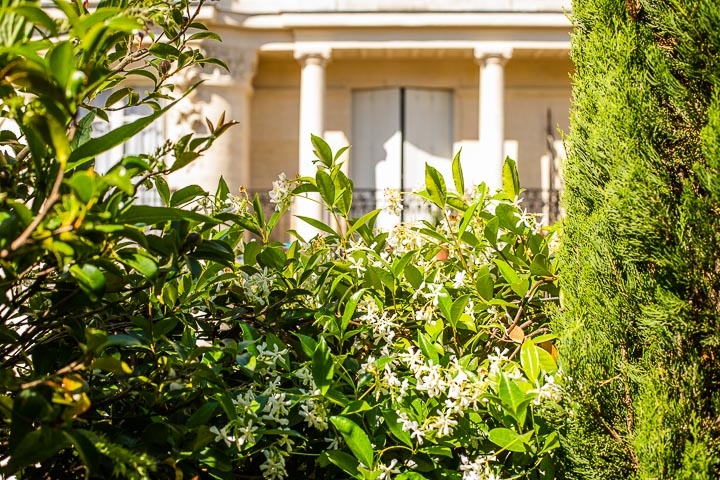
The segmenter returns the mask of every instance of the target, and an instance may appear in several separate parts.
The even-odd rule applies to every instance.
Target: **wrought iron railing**
[[[543,215],[543,223],[548,224],[557,220],[560,216],[559,198],[560,194],[557,190],[525,189],[521,195],[522,200],[521,207],[530,212]],[[380,190],[355,188],[353,192],[353,200],[350,212],[350,218],[357,218],[377,208],[383,208],[385,204],[384,191]],[[437,218],[437,213],[433,206],[417,195],[411,194],[403,196],[403,206],[401,219],[428,219]],[[266,215],[271,215],[274,209],[274,205],[270,201],[268,190],[253,190],[248,192],[252,196],[257,193]]]

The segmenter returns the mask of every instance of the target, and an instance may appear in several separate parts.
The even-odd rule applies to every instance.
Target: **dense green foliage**
[[[565,169],[567,219],[562,251],[564,312],[553,328],[561,334],[564,373],[574,381],[568,386],[573,403],[566,443],[572,478],[711,479],[720,476],[720,367],[718,363],[720,279],[718,248],[720,241],[720,39],[720,10],[715,0],[577,0],[573,6],[574,105],[572,110],[569,155]]]
[[[513,161],[506,162],[502,192],[464,184],[458,156],[453,163],[451,188],[432,166],[426,168],[426,189],[419,193],[435,211],[435,221],[400,225],[385,233],[373,228],[379,209],[357,219],[349,218],[353,186],[324,140],[313,136],[318,170],[314,178],[278,179],[271,195],[278,209],[267,219],[257,198],[231,194],[223,180],[212,195],[193,185],[171,193],[162,177],[201,155],[229,125],[217,119],[206,136],[189,135],[145,154],[124,156],[107,173],[94,170],[96,157],[135,136],[175,104],[170,77],[178,70],[213,62],[190,45],[215,37],[194,20],[195,10],[186,2],[105,2],[89,13],[81,2],[55,2],[62,14],[52,19],[34,2],[3,0],[0,12],[0,93],[5,124],[1,134],[0,254],[0,474],[28,478],[314,478],[403,479],[553,478],[559,440],[552,422],[562,390],[545,311],[557,301],[556,262],[551,250],[555,236],[518,207],[519,185]],[[315,238],[282,244],[268,240],[294,196],[315,191],[331,221],[305,219],[319,231]],[[93,138],[93,121],[138,104],[150,106],[145,116]],[[138,206],[135,197],[141,185],[156,187],[164,206]],[[146,81],[146,92],[139,96],[126,82],[136,76]],[[399,192],[393,192],[389,209],[400,209]],[[99,93],[112,90],[104,105],[96,105]]]

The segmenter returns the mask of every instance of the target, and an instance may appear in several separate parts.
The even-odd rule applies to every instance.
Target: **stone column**
[[[295,57],[301,64],[300,100],[299,137],[298,173],[302,176],[315,177],[317,167],[312,163],[315,158],[314,149],[311,143],[311,134],[323,137],[324,131],[325,79],[325,66],[330,57],[330,49],[296,50]],[[315,194],[308,194],[304,197],[295,199],[293,214],[322,220],[322,209],[318,203],[319,195]],[[308,240],[317,234],[317,230],[302,220],[293,218],[293,227],[304,240]]]
[[[483,165],[483,178],[490,188],[500,188],[502,184],[502,167],[504,160],[504,64],[511,56],[512,51],[508,49],[499,51],[490,51],[480,48],[475,48],[475,57],[480,67],[479,96],[479,140],[481,152],[481,161]]]
[[[181,78],[175,82],[176,90],[183,91],[199,80],[205,81],[179,104],[174,129],[168,132],[170,138],[175,139],[186,133],[201,135],[209,133],[206,118],[216,127],[224,112],[225,123],[234,121],[238,123],[225,131],[209,150],[187,168],[172,176],[171,187],[177,188],[191,183],[198,184],[214,194],[220,175],[224,178],[233,194],[237,194],[239,187],[250,185],[250,129],[252,93],[252,79],[256,71],[257,54],[254,48],[246,48],[235,46],[209,44],[202,48],[206,57],[214,57],[222,60],[227,64],[229,72],[215,65],[193,71],[188,78]]]

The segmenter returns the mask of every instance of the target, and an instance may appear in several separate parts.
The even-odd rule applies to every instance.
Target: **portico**
[[[315,176],[310,133],[322,136],[336,149],[349,144],[353,147],[344,155],[347,171],[358,187],[379,189],[380,183],[362,185],[362,171],[384,161],[383,167],[399,170],[378,170],[384,180],[399,175],[403,179],[398,184],[410,191],[414,186],[408,170],[424,168],[419,163],[448,162],[460,147],[467,184],[485,182],[492,187],[501,186],[502,162],[507,154],[517,159],[524,187],[544,189],[557,182],[546,171],[552,156],[547,142],[557,142],[552,133],[559,127],[566,130],[570,91],[569,73],[571,66],[568,56],[570,24],[565,15],[546,1],[541,11],[390,12],[381,10],[360,12],[318,11],[263,11],[242,17],[227,9],[216,14],[215,22],[239,29],[244,47],[258,57],[251,81],[252,94],[242,116],[249,121],[249,147],[240,183],[251,190],[267,191],[278,174]],[[361,112],[362,99],[379,98],[378,91],[388,91],[386,99],[410,95],[408,105],[423,115],[404,112],[395,100],[380,101]],[[393,137],[389,125],[379,137],[357,126],[363,122],[374,127],[395,117],[404,125],[395,129],[403,135]],[[318,219],[320,210],[312,198],[297,201],[293,214]],[[314,234],[313,229],[298,221],[293,226],[305,238]],[[225,43],[234,36],[223,35]]]

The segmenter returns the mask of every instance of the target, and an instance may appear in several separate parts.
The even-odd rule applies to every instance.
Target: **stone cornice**
[[[309,12],[307,13],[286,13],[243,16],[240,25],[245,28],[260,29],[343,28],[438,28],[449,27],[458,28],[560,28],[569,30],[572,26],[571,22],[566,13],[562,12],[407,12]],[[223,12],[232,17],[233,12]]]

